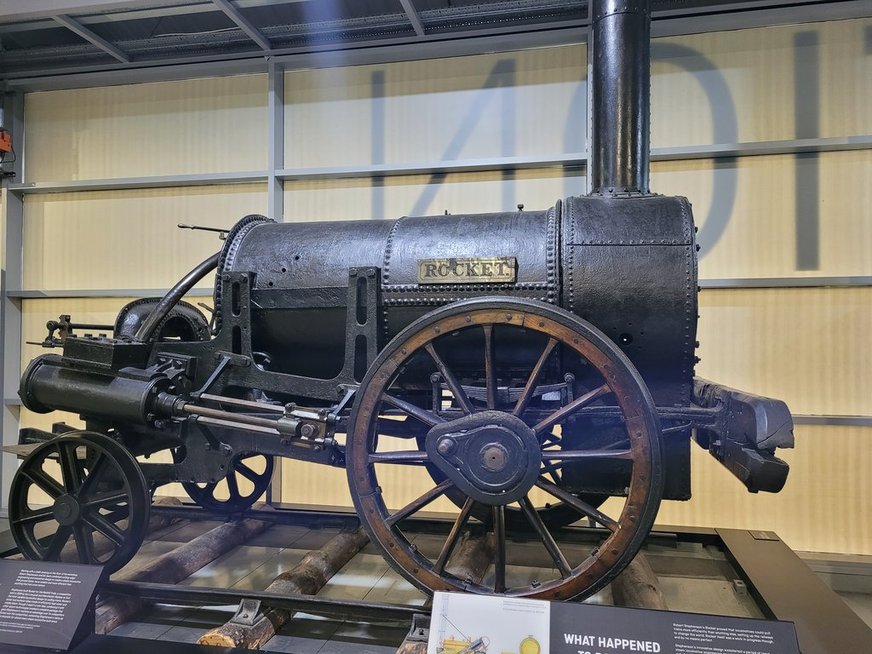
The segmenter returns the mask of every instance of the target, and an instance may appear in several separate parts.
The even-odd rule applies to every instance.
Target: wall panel
[[[525,51],[368,66],[289,72],[285,80],[285,167],[344,166],[522,156],[548,156],[585,150],[585,88],[586,52],[578,45]]]
[[[546,156],[583,151],[585,142],[586,89],[585,78],[586,46],[563,46],[538,50],[370,66],[295,71],[286,75],[286,166],[300,168],[522,156]],[[652,146],[661,147],[825,137],[872,133],[872,119],[865,109],[872,101],[872,69],[866,60],[865,32],[872,24],[872,18],[661,38],[652,41]]]
[[[552,207],[558,198],[583,192],[585,182],[580,173],[551,168],[522,170],[511,174],[497,172],[463,173],[433,176],[405,176],[374,180],[365,179],[349,180],[344,179],[290,182],[285,183],[285,217],[289,221],[397,218],[406,215],[432,215],[493,212],[514,210],[520,202],[530,211]]]
[[[659,147],[872,134],[872,114],[866,109],[872,102],[872,60],[866,42],[872,18],[720,32],[654,39],[652,49],[652,146]]]
[[[29,181],[57,181],[216,172],[261,170],[267,167],[266,75],[237,76],[32,93],[25,95],[27,176]]]
[[[692,203],[702,249],[700,253],[700,278],[737,278],[872,275],[872,223],[868,209],[872,204],[872,188],[866,181],[872,177],[872,150],[823,153],[799,158],[794,155],[753,156],[736,159],[657,162],[652,167],[651,188],[658,193],[687,196]]]
[[[104,191],[31,195],[26,197],[24,228],[24,283],[26,288],[45,289],[167,288],[197,264],[220,248],[221,244],[214,233],[177,229],[179,223],[229,228],[243,215],[266,212],[265,184],[240,184],[235,185],[117,191]]]
[[[700,295],[699,352],[701,360],[696,369],[697,375],[743,390],[785,400],[794,414],[872,415],[872,345],[867,335],[872,320],[872,287],[852,288],[704,290]]]

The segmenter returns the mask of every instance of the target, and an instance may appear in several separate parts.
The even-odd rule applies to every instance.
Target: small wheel
[[[135,555],[142,543],[149,521],[150,495],[143,474],[133,455],[115,440],[96,432],[74,432],[53,439],[41,445],[23,460],[11,484],[9,515],[12,534],[22,554],[28,559],[59,561],[65,545],[73,539],[78,562],[102,566],[109,573],[119,570]]]
[[[407,579],[424,590],[460,591],[553,599],[587,596],[606,586],[633,558],[653,525],[662,494],[659,423],[655,407],[642,378],[619,348],[595,327],[568,312],[543,303],[502,298],[479,298],[441,307],[407,327],[390,342],[370,368],[360,386],[349,422],[346,456],[348,480],[359,518],[386,558]],[[593,462],[611,469],[626,485],[622,508],[600,510],[561,487],[560,470],[578,461]],[[578,517],[587,516],[605,527],[604,536],[592,549],[575,547],[565,555],[534,503],[535,494],[553,498],[564,511],[568,506]],[[441,496],[462,505],[439,552],[426,552],[412,544],[403,522]],[[455,548],[466,530],[492,532],[495,544],[493,567],[487,584],[458,578],[448,572]],[[554,565],[549,578],[530,581],[507,568],[520,516],[539,539]],[[443,480],[413,500],[398,495],[402,485],[385,483],[399,466],[417,466],[429,478],[427,467],[437,467]],[[570,419],[595,415],[613,438],[573,439],[573,444],[564,443],[554,427]],[[573,372],[586,391],[568,403],[533,400],[538,386],[562,379],[565,372]],[[439,372],[451,394],[436,411],[423,400],[421,380]],[[386,435],[400,419],[416,421],[428,431],[399,441]],[[499,380],[518,380],[511,404],[497,401]],[[471,383],[486,387],[486,401],[472,400],[462,387]]]
[[[272,456],[256,453],[243,453],[233,457],[226,477],[216,482],[195,483],[183,481],[182,486],[194,502],[205,509],[227,514],[245,511],[259,499],[267,489],[272,478],[274,460]],[[185,455],[174,452],[174,458],[183,459]]]

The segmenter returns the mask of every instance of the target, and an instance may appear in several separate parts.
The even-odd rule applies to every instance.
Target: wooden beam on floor
[[[633,560],[621,574],[611,582],[611,587],[615,606],[651,609],[667,610],[668,606],[659,587],[659,579],[653,571],[644,553],[639,552]]]
[[[121,572],[118,578],[128,581],[177,584],[222,555],[241,545],[271,526],[269,522],[246,519],[241,521],[224,523],[135,570]],[[102,634],[108,633],[131,617],[140,609],[141,603],[137,598],[129,596],[110,596],[97,607],[95,633]]]
[[[469,583],[479,584],[482,580],[493,560],[495,550],[493,534],[489,532],[484,535],[474,536],[467,532],[462,537],[456,552],[449,561],[450,565],[445,569],[448,573]]]
[[[300,594],[314,595],[347,563],[370,541],[362,529],[353,530],[340,532],[320,549],[309,552],[292,570],[281,573],[264,591],[282,595]],[[261,613],[255,605],[250,613],[242,608],[232,620],[200,637],[197,644],[247,649],[258,649],[273,637],[294,614],[290,611],[267,607]]]

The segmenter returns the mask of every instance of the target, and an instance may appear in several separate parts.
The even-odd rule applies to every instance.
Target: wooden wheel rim
[[[662,477],[660,461],[659,426],[656,410],[642,378],[622,352],[603,334],[588,323],[564,311],[543,303],[502,298],[482,298],[456,303],[436,310],[407,327],[389,344],[371,367],[361,385],[350,420],[346,455],[348,478],[357,512],[374,542],[380,546],[391,564],[412,583],[426,590],[459,590],[489,594],[495,592],[491,588],[434,571],[432,562],[413,548],[397,526],[387,524],[390,514],[384,503],[373,461],[368,460],[383,396],[403,366],[415,352],[444,335],[460,330],[487,325],[509,325],[547,334],[585,359],[603,376],[623,414],[632,452],[632,471],[624,508],[617,520],[619,525],[596,550],[572,570],[568,578],[555,579],[538,585],[511,589],[505,594],[546,599],[564,599],[595,592],[605,586],[632,560],[653,524],[662,494]]]

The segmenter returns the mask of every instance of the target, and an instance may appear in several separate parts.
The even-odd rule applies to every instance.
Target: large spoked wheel
[[[606,585],[633,559],[653,524],[662,494],[658,417],[642,378],[623,353],[598,329],[567,312],[544,303],[503,298],[482,298],[459,302],[436,310],[407,327],[383,350],[361,383],[349,424],[346,454],[349,485],[360,520],[393,566],[410,581],[425,590],[453,590],[558,599],[592,594]],[[612,500],[621,506],[599,509],[561,487],[560,469],[580,460],[610,467],[626,481],[625,494]],[[582,548],[565,554],[536,508],[536,496],[548,497],[605,527],[604,537],[592,548]],[[439,552],[428,554],[412,543],[404,521],[445,495],[461,506]],[[511,570],[514,525],[506,519],[511,509],[523,516],[553,562],[550,578],[530,581]],[[493,567],[482,583],[454,577],[448,570],[462,535],[466,531],[491,531],[495,543]],[[437,467],[444,479],[414,499],[389,494],[404,485],[385,483],[400,466],[418,466],[429,480],[428,468]],[[607,426],[611,439],[591,438],[592,446],[577,438],[566,448],[556,427],[571,418],[595,416]],[[542,386],[573,369],[586,391],[567,404],[536,391]],[[436,409],[421,396],[421,376],[427,376],[439,372],[451,395]],[[397,423],[421,425],[414,436],[398,441]],[[478,384],[486,389],[483,399],[472,399],[463,388]],[[499,389],[515,383],[520,392],[504,393],[502,402]]]
[[[149,519],[150,494],[141,470],[134,457],[121,445],[107,436],[92,432],[73,432],[44,443],[23,460],[11,484],[9,514],[11,531],[20,550],[27,559],[52,561],[71,560],[86,564],[101,565],[110,573],[120,569],[135,555],[142,543]]]
[[[274,457],[257,453],[243,453],[232,457],[228,473],[224,478],[215,482],[196,483],[183,481],[182,486],[194,502],[205,509],[225,514],[242,512],[250,508],[266,491],[271,481],[274,467]],[[184,458],[184,453],[174,451],[174,459],[179,460]]]

